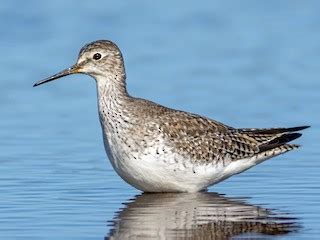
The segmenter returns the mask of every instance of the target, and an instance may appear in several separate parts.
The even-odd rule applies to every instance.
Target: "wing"
[[[196,115],[183,112],[172,112],[160,116],[159,122],[159,128],[163,135],[169,145],[173,145],[184,157],[203,162],[209,162],[229,159],[233,160],[237,159],[241,159],[252,156],[259,152],[259,142],[248,135],[242,133],[236,129],[230,127],[218,122]]]
[[[160,116],[159,129],[163,134],[167,142],[175,147],[179,152],[183,156],[199,161],[203,162],[224,161],[228,159],[232,161],[247,158],[263,152],[277,148],[284,145],[283,152],[290,150],[297,147],[297,145],[288,145],[287,143],[301,136],[301,134],[296,132],[307,128],[307,126],[291,128],[261,129],[237,129],[230,127],[218,122],[198,115],[177,111],[172,111]]]
[[[298,145],[286,144],[302,135],[296,132],[306,128],[309,126],[304,126],[292,128],[252,129],[236,129],[205,117],[190,113],[167,108],[152,102],[136,98],[130,107],[139,115],[138,119],[144,119],[143,123],[144,127],[140,127],[139,130],[144,129],[146,135],[151,135],[156,136],[160,134],[168,145],[174,147],[174,149],[187,159],[191,159],[202,162],[226,161],[227,158],[231,161],[247,158],[266,152],[266,154],[279,154],[296,148]]]

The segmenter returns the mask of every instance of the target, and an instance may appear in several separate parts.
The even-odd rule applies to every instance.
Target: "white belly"
[[[205,163],[197,162],[192,159],[187,159],[178,154],[173,148],[165,144],[162,138],[154,139],[149,143],[136,142],[132,139],[126,139],[125,143],[118,137],[114,134],[104,133],[104,144],[109,159],[116,172],[128,183],[140,190],[147,192],[195,192],[200,191],[214,184],[224,180],[231,176],[242,172],[271,157],[282,153],[281,150],[275,150],[272,155],[267,155],[263,153],[244,159],[231,161],[228,159],[219,162],[213,161]],[[125,134],[120,135],[125,137]]]
[[[178,154],[173,152],[171,148],[158,141],[159,147],[151,146],[143,149],[143,151],[137,151],[125,144],[121,144],[118,139],[110,136],[109,140],[105,139],[105,148],[109,159],[116,172],[128,183],[136,188],[146,192],[196,192],[205,189],[209,186],[222,180],[234,174],[239,170],[237,167],[233,169],[222,164],[200,164],[196,164],[188,159],[184,159]]]

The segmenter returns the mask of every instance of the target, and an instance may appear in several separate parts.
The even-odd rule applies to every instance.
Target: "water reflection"
[[[125,206],[116,216],[111,222],[112,226],[108,236],[104,239],[207,239],[228,239],[234,236],[245,234],[250,234],[250,237],[257,237],[258,234],[275,235],[284,235],[297,230],[298,226],[294,218],[289,217],[285,214],[275,213],[270,210],[260,207],[248,204],[242,199],[230,198],[214,193],[203,192],[194,194],[176,194],[172,193],[164,194],[142,194],[125,204]]]

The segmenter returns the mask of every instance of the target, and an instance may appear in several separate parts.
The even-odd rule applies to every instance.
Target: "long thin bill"
[[[34,84],[33,87],[35,87],[48,82],[61,78],[68,75],[77,73],[78,71],[78,66],[76,65],[74,65],[56,74],[45,79],[39,81]]]

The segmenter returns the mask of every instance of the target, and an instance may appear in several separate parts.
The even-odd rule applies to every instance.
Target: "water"
[[[318,11],[320,4],[315,1],[238,1],[155,2],[85,1],[47,1],[3,1],[0,6],[1,57],[0,106],[1,111],[0,126],[0,239],[95,239],[162,238],[189,239],[262,238],[301,239],[316,238],[320,235],[319,140],[319,88],[320,18]],[[257,127],[313,125],[298,142],[303,148],[268,161],[248,171],[210,188],[209,193],[189,194],[143,195],[122,181],[114,172],[104,152],[97,112],[94,81],[85,76],[72,76],[38,88],[31,88],[34,82],[73,64],[80,48],[86,42],[104,38],[114,40],[122,49],[126,62],[129,92],[133,95],[144,97],[168,106],[202,114],[236,127]]]
[[[251,236],[256,238],[260,235],[285,235],[297,231],[300,227],[294,218],[290,217],[283,213],[281,217],[269,210],[245,203],[242,199],[229,198],[215,193],[205,193],[176,194],[145,194],[138,196],[130,202],[125,204],[125,206],[113,221],[112,229],[109,234],[110,239],[131,239],[136,236],[139,239],[227,239],[227,238],[240,235],[247,238]]]

